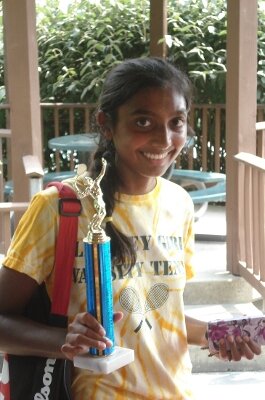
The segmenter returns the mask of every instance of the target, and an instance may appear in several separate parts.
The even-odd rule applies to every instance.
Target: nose
[[[155,130],[154,137],[154,142],[158,145],[163,148],[165,148],[169,147],[172,143],[172,132],[167,125],[161,125]]]

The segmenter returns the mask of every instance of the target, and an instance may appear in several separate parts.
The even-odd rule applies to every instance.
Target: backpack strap
[[[76,250],[76,246],[78,225],[78,217],[81,212],[81,203],[79,199],[77,199],[75,192],[68,186],[60,182],[51,182],[46,187],[54,186],[57,188],[59,197],[59,213],[60,217],[58,234],[56,242],[55,259],[55,272],[52,296],[51,313],[51,323],[56,322],[57,327],[61,320],[63,327],[65,324],[65,316],[67,316],[68,308],[70,297],[70,292],[72,284],[72,274]]]

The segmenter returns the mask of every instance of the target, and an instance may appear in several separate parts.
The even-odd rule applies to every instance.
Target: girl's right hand
[[[99,349],[97,350],[102,350],[113,345],[110,339],[105,336],[106,332],[102,326],[91,314],[86,312],[77,314],[72,322],[68,325],[68,329],[65,341],[65,344],[61,348],[61,350],[66,357],[71,360],[76,356],[82,354],[86,354],[89,350],[90,346]],[[114,313],[114,322],[118,322],[122,317],[122,313]]]

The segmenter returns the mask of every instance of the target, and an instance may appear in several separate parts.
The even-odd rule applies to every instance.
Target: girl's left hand
[[[242,357],[249,360],[253,359],[255,355],[261,355],[261,346],[253,340],[247,336],[239,336],[235,337],[231,336],[227,336],[227,338],[219,340],[219,351],[218,356],[221,360],[236,361],[240,361]],[[230,343],[229,344],[230,350],[227,350],[226,342]]]

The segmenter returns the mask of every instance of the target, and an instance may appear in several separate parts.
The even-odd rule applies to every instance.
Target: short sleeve
[[[37,194],[32,200],[28,208],[22,217],[12,239],[11,244],[6,257],[3,261],[3,265],[7,267],[26,274],[34,279],[39,284],[48,278],[52,270],[54,262],[55,241],[57,233],[58,217],[57,209],[58,197],[57,191],[54,187]]]

